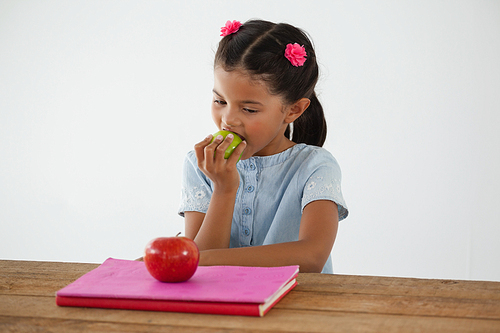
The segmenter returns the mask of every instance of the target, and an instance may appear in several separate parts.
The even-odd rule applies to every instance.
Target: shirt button
[[[250,215],[252,211],[250,208],[245,208],[243,211],[244,214],[246,215]]]
[[[250,164],[250,168],[251,170],[255,170],[256,168],[255,164],[251,163],[253,164]]]
[[[250,234],[250,230],[249,229],[245,227],[243,231],[244,231],[245,236],[249,236]]]
[[[246,188],[246,191],[250,193],[254,191],[254,186],[250,185]]]

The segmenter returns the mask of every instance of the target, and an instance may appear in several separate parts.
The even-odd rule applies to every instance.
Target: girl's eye
[[[226,103],[225,101],[217,99],[215,99],[214,102],[216,104],[225,105]]]
[[[255,113],[258,111],[256,110],[246,108],[243,108],[243,110],[249,113]]]

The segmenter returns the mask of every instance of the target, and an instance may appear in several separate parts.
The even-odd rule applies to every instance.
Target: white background
[[[315,41],[322,74],[317,91],[328,115],[329,133],[325,147],[334,154],[342,167],[344,195],[351,213],[341,224],[333,252],[335,273],[439,278],[500,280],[500,40],[500,3],[496,1],[144,1],[1,1],[0,6],[0,259],[100,262],[109,257],[131,259],[141,256],[145,244],[154,237],[174,235],[183,229],[183,219],[177,216],[182,160],[195,143],[216,130],[210,118],[213,55],[225,20],[258,18],[294,24],[306,30]]]

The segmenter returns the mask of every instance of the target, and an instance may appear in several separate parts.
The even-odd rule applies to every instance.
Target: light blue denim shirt
[[[230,247],[241,247],[272,244],[298,240],[300,224],[303,209],[309,203],[316,200],[331,200],[338,205],[339,220],[346,219],[348,212],[341,190],[341,170],[335,158],[324,148],[302,144],[298,144],[279,154],[268,156],[257,156],[237,162],[237,166],[240,176],[240,183],[237,193],[234,209],[231,231]],[[184,164],[182,184],[182,194],[179,214],[183,217],[185,211],[207,212],[213,189],[212,181],[198,169],[195,153],[192,151],[187,154]],[[321,273],[333,273],[332,263],[330,255]]]

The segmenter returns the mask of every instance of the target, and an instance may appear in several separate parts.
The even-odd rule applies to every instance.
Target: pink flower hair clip
[[[292,65],[296,67],[301,66],[303,66],[306,60],[307,53],[306,52],[304,46],[300,46],[297,42],[293,44],[289,43],[286,47],[285,53],[285,57],[290,61]]]
[[[237,32],[241,26],[242,24],[241,22],[234,20],[232,22],[229,20],[228,20],[225,25],[225,26],[221,28],[221,35],[219,36],[226,36]]]

